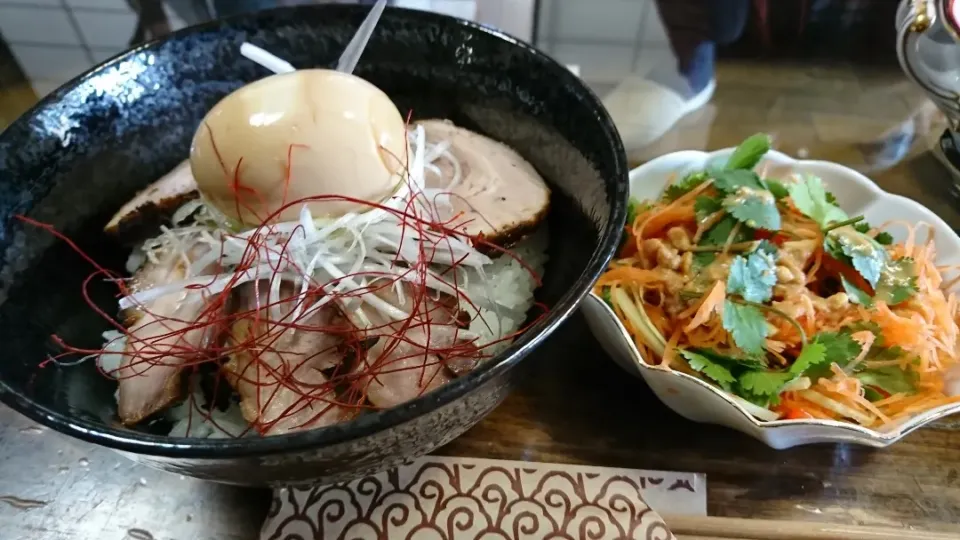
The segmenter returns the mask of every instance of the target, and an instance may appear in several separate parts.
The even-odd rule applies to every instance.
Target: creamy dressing
[[[744,204],[750,201],[758,201],[767,204],[775,204],[775,199],[773,194],[768,191],[747,186],[741,186],[737,189],[736,193],[728,198],[731,202],[740,205]]]
[[[859,256],[870,257],[876,256],[881,252],[885,253],[881,246],[877,245],[875,241],[869,237],[861,233],[849,225],[837,229],[832,232],[840,245],[846,248],[851,252]]]

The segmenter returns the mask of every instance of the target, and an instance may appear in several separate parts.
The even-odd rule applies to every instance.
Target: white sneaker
[[[716,88],[716,80],[711,80],[707,86],[697,94],[689,98],[683,96],[673,89],[651,80],[637,77],[629,77],[621,83],[602,100],[615,123],[628,153],[639,150],[650,145],[662,137],[680,120],[686,115],[699,109],[709,102]]]

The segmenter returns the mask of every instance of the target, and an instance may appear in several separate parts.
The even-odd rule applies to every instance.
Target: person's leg
[[[244,13],[253,12],[276,7],[279,5],[277,0],[212,0],[217,17],[222,17]]]
[[[664,27],[675,61],[657,66],[653,75],[659,75],[662,81],[681,93],[689,95],[695,94],[707,86],[713,77],[713,63],[715,48],[712,36],[714,32],[711,17],[712,12],[717,10],[710,5],[723,0],[657,0],[657,10]],[[683,78],[688,87],[684,88],[671,79],[674,74]]]
[[[161,0],[128,0],[129,7],[138,14],[137,24],[129,43],[131,46],[139,44],[146,40],[158,38],[169,33],[171,29],[165,12],[164,12]]]
[[[711,27],[711,36],[714,42],[720,45],[727,45],[733,43],[741,37],[748,21],[750,10],[750,0],[715,0],[711,5],[710,15]]]
[[[749,16],[750,0],[700,0],[696,1],[676,0],[657,0],[660,14],[672,49],[676,57],[676,69],[689,85],[688,91],[691,95],[699,92],[714,79],[716,45],[727,45],[739,39],[745,28]]]
[[[713,95],[713,63],[714,47],[712,39],[711,3],[718,0],[657,0],[647,17],[656,17],[661,23],[666,40],[658,44],[645,44],[646,49],[640,53],[656,57],[652,69],[627,77],[604,99],[604,103],[614,120],[628,153],[635,157],[665,135],[680,119],[706,104]],[[641,37],[648,43],[656,33]]]
[[[211,19],[211,15],[207,6],[206,0],[167,0],[167,5],[176,17],[183,21],[188,27],[206,22]]]
[[[628,152],[641,150],[662,137],[683,117],[708,103],[715,89],[714,64],[717,43],[726,44],[739,38],[745,28],[751,0],[657,0],[658,15],[663,25],[671,55],[663,58],[653,69],[641,76],[630,76],[603,100],[616,122]]]

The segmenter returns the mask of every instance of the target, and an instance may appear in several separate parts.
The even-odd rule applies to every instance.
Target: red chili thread
[[[438,298],[430,298],[426,284],[433,258],[444,247],[453,260],[452,236],[467,238],[505,256],[513,256],[540,283],[539,277],[519,257],[481,238],[472,238],[452,228],[453,218],[443,221],[424,218],[417,202],[422,195],[414,193],[401,210],[349,197],[322,195],[286,202],[243,239],[247,245],[225,291],[204,297],[200,315],[193,321],[152,313],[148,304],[134,307],[143,317],[152,316],[168,331],[144,341],[93,304],[88,293],[89,282],[96,276],[109,276],[123,295],[128,293],[122,278],[100,266],[51,226],[26,218],[21,219],[55,234],[97,269],[83,284],[83,297],[95,312],[124,334],[129,343],[123,354],[130,357],[127,368],[146,362],[148,367],[174,359],[195,377],[197,365],[214,359],[246,354],[251,358],[239,373],[227,373],[228,380],[250,384],[256,389],[258,415],[250,426],[265,434],[285,418],[323,403],[319,411],[299,427],[306,427],[335,407],[358,412],[373,407],[366,402],[370,386],[383,375],[415,369],[419,371],[417,393],[422,394],[442,373],[446,358],[483,358],[488,356],[473,341],[457,337],[456,314]],[[408,264],[395,257],[392,266],[405,269],[397,273],[360,271],[325,284],[311,284],[305,292],[274,300],[269,289],[263,304],[257,291],[254,308],[226,311],[232,292],[243,273],[258,266],[266,239],[279,235],[269,224],[288,208],[310,202],[332,200],[353,202],[384,211],[399,219],[402,229],[401,246],[409,231],[419,239],[417,261]],[[332,296],[329,309],[336,309],[337,301],[390,289],[399,283],[405,294],[404,309],[410,311],[410,317],[364,329],[309,324],[303,320],[287,320],[301,303],[306,310],[323,296]],[[288,332],[326,332],[338,335],[352,354],[346,353],[322,385],[299,380],[297,373],[321,354],[330,353],[330,348],[305,355],[276,346],[280,338]],[[462,265],[464,256],[433,277],[449,288],[456,303],[466,301],[479,311],[459,288],[455,270],[450,281],[441,278]],[[262,413],[282,389],[299,396],[276,418],[265,422]],[[350,278],[371,278],[369,285],[345,292],[329,292],[329,285]],[[186,343],[183,338],[190,332],[212,332],[222,337],[202,346]],[[434,331],[442,326],[454,326],[451,346],[432,346]],[[291,264],[287,251],[293,232],[276,248],[271,248],[269,254]],[[65,354],[100,354],[104,349],[73,348],[54,335]],[[358,344],[371,341],[371,336],[378,341],[388,339],[377,358]],[[285,305],[290,308],[277,322],[268,314],[271,308]],[[521,329],[492,343],[509,341],[538,321],[542,314]],[[244,320],[249,327],[241,340],[235,335],[235,325]],[[203,419],[226,434],[213,419],[209,403]],[[262,359],[264,354],[275,354],[279,370]],[[411,354],[394,354],[402,343],[412,347]],[[411,331],[423,331],[423,344],[410,338]],[[270,277],[254,281],[254,289],[270,282]],[[275,275],[279,270],[279,261],[268,263]],[[157,341],[176,339],[175,343],[163,343],[164,349],[158,349]],[[191,420],[194,407],[202,411],[190,394]],[[249,188],[236,182],[237,191],[249,193]],[[436,199],[424,203],[427,208],[436,208]],[[191,285],[190,289],[203,292],[205,285]],[[266,387],[273,387],[265,400],[261,394]],[[301,357],[293,361],[289,358],[296,353]],[[139,358],[130,350],[139,348]],[[347,389],[341,392],[336,389],[345,384]],[[417,360],[406,366],[404,360]],[[220,376],[213,386],[219,388]]]

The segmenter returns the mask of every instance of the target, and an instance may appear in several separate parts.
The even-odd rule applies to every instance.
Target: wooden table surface
[[[666,409],[640,380],[626,375],[603,354],[578,315],[555,334],[550,354],[532,358],[521,387],[479,425],[437,453],[447,455],[700,472],[707,474],[708,508],[710,515],[824,521],[917,528],[960,533],[960,418],[917,431],[889,449],[877,450],[848,445],[817,445],[778,452],[729,429],[692,423]],[[125,538],[130,529],[149,531],[156,540],[254,540],[268,508],[268,491],[216,485],[138,466],[113,452],[74,441],[36,426],[8,409],[0,407],[0,502],[0,538],[28,538],[93,540]]]
[[[846,445],[817,445],[778,452],[729,429],[690,423],[663,407],[641,381],[625,374],[605,357],[578,315],[554,335],[550,353],[532,358],[523,384],[506,402],[467,434],[440,450],[440,454],[702,472],[707,473],[711,515],[830,521],[960,532],[960,417],[919,430],[885,451]],[[943,127],[939,119],[895,68],[871,70],[850,67],[764,62],[724,62],[718,68],[718,88],[711,104],[682,122],[652,151],[631,156],[636,160],[680,148],[721,148],[760,130],[775,134],[777,147],[789,153],[842,162],[866,170],[884,188],[919,200],[956,227],[960,227],[960,210],[950,176],[926,148]],[[77,443],[35,426],[9,409],[0,408],[0,503],[0,537],[88,540],[143,537],[137,529],[150,532],[155,540],[254,539],[267,509],[266,491],[214,485],[137,466],[110,451]],[[35,99],[28,87],[0,86],[0,118],[9,122]],[[910,148],[897,158],[896,148]]]

